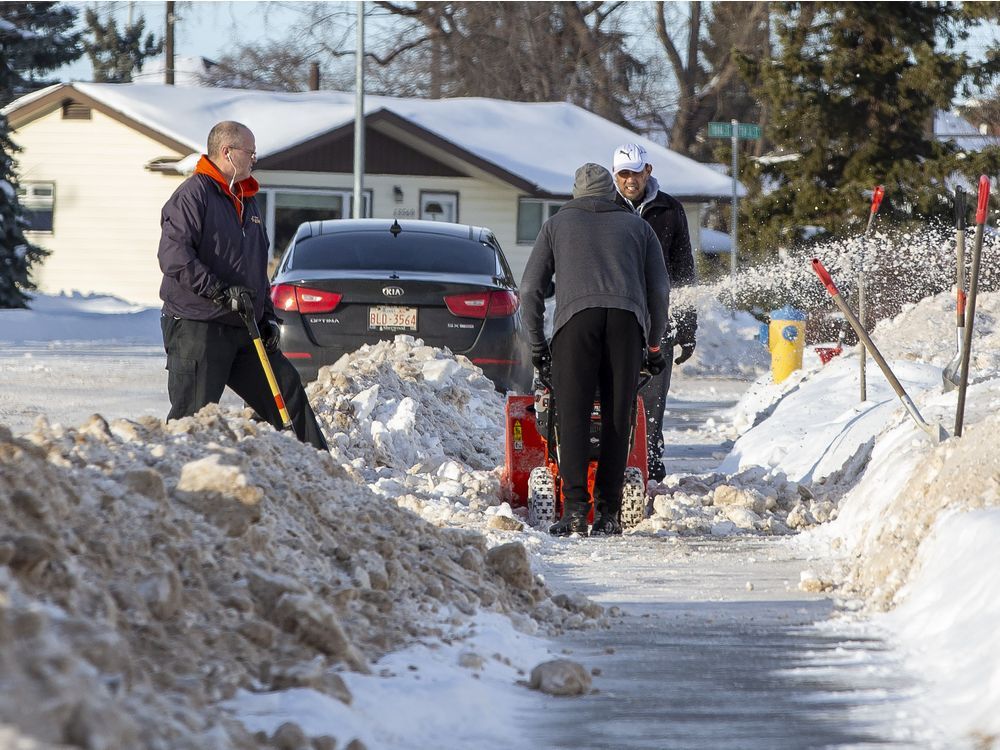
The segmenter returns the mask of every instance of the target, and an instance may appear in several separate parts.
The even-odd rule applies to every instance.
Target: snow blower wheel
[[[626,530],[636,527],[645,517],[647,498],[644,479],[642,473],[638,468],[630,466],[625,469],[625,479],[622,492],[621,519],[622,528]]]
[[[528,481],[528,522],[530,526],[535,527],[541,526],[546,528],[556,521],[555,485],[553,477],[547,466],[539,466],[531,470]]]

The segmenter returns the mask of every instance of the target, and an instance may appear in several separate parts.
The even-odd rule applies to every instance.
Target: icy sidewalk
[[[802,590],[801,571],[810,564],[786,537],[651,534],[642,532],[615,539],[569,539],[542,546],[540,569],[550,586],[585,594],[615,613],[611,629],[569,634],[557,642],[575,658],[599,672],[594,683],[601,691],[573,703],[546,699],[539,712],[525,717],[540,748],[670,748],[678,750],[759,750],[877,746],[933,747],[933,732],[905,706],[912,681],[898,655],[869,627],[828,620],[836,611],[830,598]],[[729,405],[735,388],[715,383],[716,410],[709,409],[713,386],[682,380],[667,408],[668,467],[695,470],[726,452],[722,408]]]

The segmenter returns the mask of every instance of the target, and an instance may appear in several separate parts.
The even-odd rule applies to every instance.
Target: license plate
[[[369,330],[402,330],[417,331],[417,308],[396,306],[371,306],[369,312]]]

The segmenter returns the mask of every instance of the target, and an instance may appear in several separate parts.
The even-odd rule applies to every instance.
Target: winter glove
[[[658,375],[665,370],[667,363],[662,350],[660,347],[653,348],[651,347],[646,350],[644,366],[649,373],[654,376]]]
[[[538,372],[540,376],[547,379],[550,373],[551,365],[551,353],[549,347],[545,342],[541,344],[532,346],[531,360],[533,365]]]
[[[252,302],[255,295],[254,291],[244,286],[235,285],[231,286],[220,286],[211,296],[212,300],[217,304],[224,308],[245,316],[252,313]],[[249,295],[249,309],[247,303],[248,301],[244,294]]]
[[[674,343],[682,348],[674,363],[679,365],[688,360],[692,355],[696,347],[697,313],[693,307],[683,307],[673,314],[673,326],[675,330]]]
[[[280,333],[281,331],[279,322],[275,318],[269,317],[265,317],[262,321],[260,328],[261,340],[267,352],[274,352],[278,351],[280,340]]]

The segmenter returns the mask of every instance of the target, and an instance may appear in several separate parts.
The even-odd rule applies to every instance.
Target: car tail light
[[[324,313],[333,311],[339,304],[342,298],[342,294],[285,284],[279,284],[271,287],[271,297],[276,310],[306,313]]]
[[[478,319],[507,317],[514,314],[519,307],[519,298],[516,293],[509,291],[492,291],[445,296],[444,300],[449,310],[453,315]]]

